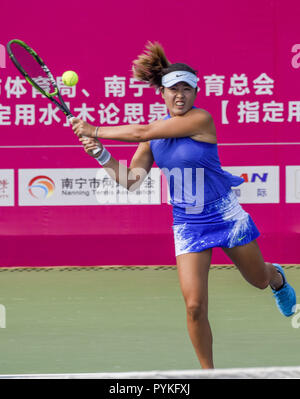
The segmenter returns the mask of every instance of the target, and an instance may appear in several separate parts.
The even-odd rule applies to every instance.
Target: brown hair
[[[168,73],[175,71],[187,71],[196,74],[198,73],[195,70],[186,64],[180,63],[171,64],[168,60],[162,47],[157,41],[153,43],[149,41],[146,46],[146,50],[143,54],[139,55],[137,59],[133,61],[133,65],[132,69],[134,78],[140,81],[148,82],[152,86],[157,87],[161,87],[162,83],[162,77]]]

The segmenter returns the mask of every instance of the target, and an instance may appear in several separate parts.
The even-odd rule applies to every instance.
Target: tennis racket
[[[21,40],[14,39],[8,42],[7,49],[9,57],[19,71],[25,78],[29,84],[30,84],[44,96],[48,98],[52,102],[63,112],[70,121],[74,117],[65,103],[58,88],[56,81],[49,69],[43,61],[34,50]],[[100,154],[101,148],[92,150],[94,155]]]

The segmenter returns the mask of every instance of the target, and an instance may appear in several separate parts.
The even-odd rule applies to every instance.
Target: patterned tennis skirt
[[[200,252],[209,248],[218,247],[223,247],[230,248],[246,244],[257,238],[260,234],[254,222],[248,213],[241,207],[236,196],[233,191],[229,191],[226,195],[217,200],[205,205],[201,212],[192,214],[187,214],[185,208],[173,207],[173,217],[174,221],[173,226],[176,256],[186,253],[195,252]]]

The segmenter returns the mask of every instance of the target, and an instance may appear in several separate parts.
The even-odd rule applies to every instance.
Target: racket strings
[[[22,68],[26,73],[31,80],[42,90],[47,93],[52,93],[56,91],[56,87],[53,84],[52,79],[48,76],[47,71],[48,71],[46,66],[40,64],[33,54],[32,54],[22,46],[17,43],[11,43],[11,50],[13,54],[15,59]]]

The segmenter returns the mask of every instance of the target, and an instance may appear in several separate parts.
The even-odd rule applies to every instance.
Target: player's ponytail
[[[140,81],[149,82],[150,86],[159,87],[161,86],[161,80],[165,70],[171,65],[166,56],[164,50],[161,45],[157,42],[153,43],[149,41],[146,46],[146,49],[144,53],[138,56],[138,57],[133,63],[132,69],[134,78]]]

